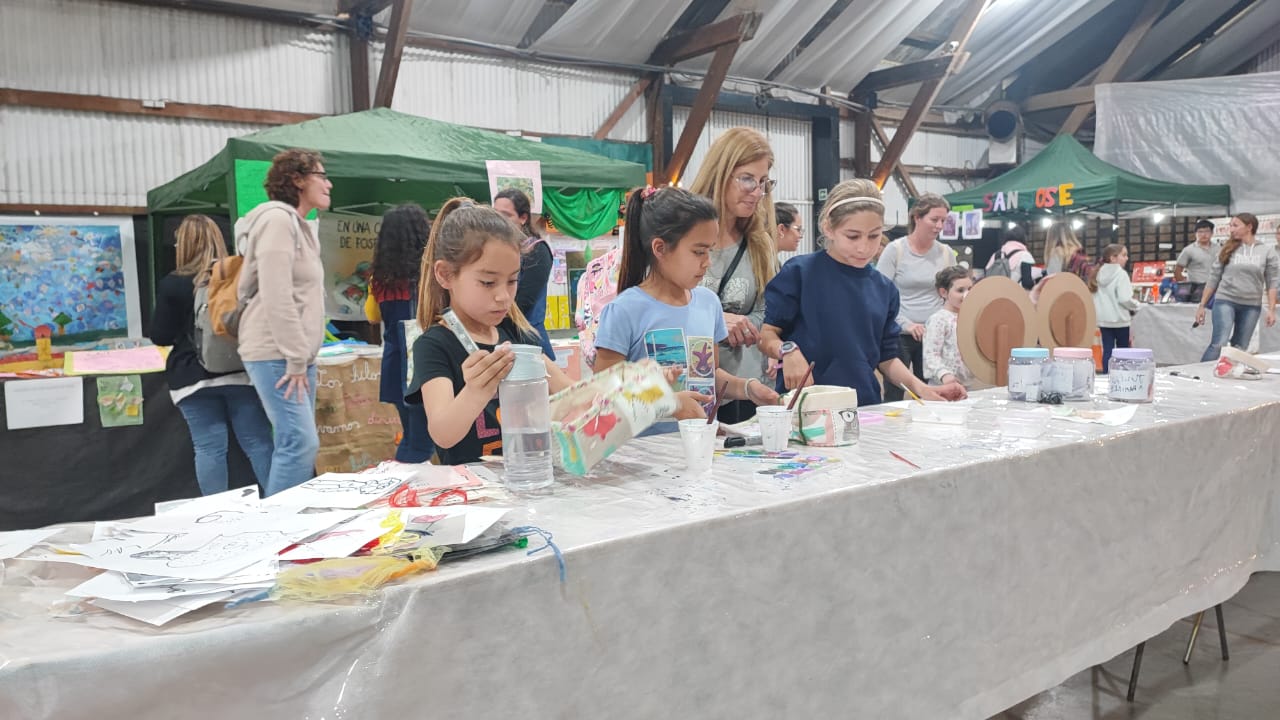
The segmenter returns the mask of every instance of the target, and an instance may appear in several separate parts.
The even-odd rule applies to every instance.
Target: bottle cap
[[[510,348],[515,357],[514,365],[505,380],[520,381],[537,379],[546,377],[546,368],[543,359],[543,351],[541,346],[517,344],[512,344]]]

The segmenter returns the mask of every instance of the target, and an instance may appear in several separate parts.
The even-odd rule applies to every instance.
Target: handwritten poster
[[[322,260],[325,272],[326,312],[331,319],[361,321],[366,319],[363,310],[371,274],[374,251],[382,217],[366,215],[322,213],[319,220],[319,234]]]
[[[359,356],[336,363],[324,362],[319,364],[316,397],[316,416],[320,447],[316,462],[316,472],[356,472],[394,457],[397,437],[402,433],[398,413],[394,405],[379,402],[381,356]]]

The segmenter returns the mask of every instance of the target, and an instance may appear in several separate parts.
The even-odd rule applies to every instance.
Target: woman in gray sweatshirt
[[[1265,291],[1267,304],[1266,323],[1269,328],[1276,323],[1277,281],[1280,277],[1280,256],[1274,246],[1260,244],[1255,237],[1258,227],[1258,219],[1250,213],[1239,213],[1232,218],[1229,225],[1230,236],[1215,261],[1196,314],[1196,325],[1203,324],[1205,317],[1205,306],[1214,295],[1212,340],[1202,357],[1201,362],[1217,360],[1223,346],[1229,338],[1232,346],[1241,349],[1247,348],[1262,309],[1260,304]]]

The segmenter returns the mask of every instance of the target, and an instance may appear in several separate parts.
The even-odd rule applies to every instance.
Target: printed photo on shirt
[[[660,365],[666,367],[677,367],[686,368],[673,388],[677,391],[683,390],[688,366],[688,360],[686,340],[683,329],[679,328],[653,329],[644,334],[646,357],[656,361]]]
[[[705,395],[712,399],[708,402],[703,404],[704,412],[709,416],[714,415],[718,406],[716,396],[715,383],[714,379],[700,378],[689,377],[686,382],[687,389],[694,392]]]
[[[715,343],[711,337],[701,336],[689,336],[687,342],[689,363],[687,373],[690,378],[714,378],[715,372]]]

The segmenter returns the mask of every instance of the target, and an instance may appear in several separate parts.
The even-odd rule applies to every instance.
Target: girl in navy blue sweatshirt
[[[904,385],[921,398],[933,400],[957,400],[966,397],[966,390],[957,382],[931,387],[916,377],[898,358],[898,327],[899,295],[891,281],[870,266],[879,249],[884,223],[884,206],[879,189],[870,180],[844,180],[831,191],[820,218],[820,230],[827,239],[825,251],[792,259],[768,285],[765,293],[766,313],[759,346],[768,357],[780,360],[779,389],[795,389],[804,379],[811,361],[815,364],[810,383],[851,387],[857,391],[859,405],[880,404],[883,391],[874,371],[879,370],[886,384]]]

